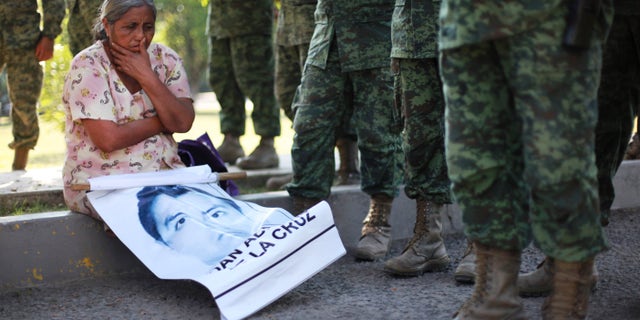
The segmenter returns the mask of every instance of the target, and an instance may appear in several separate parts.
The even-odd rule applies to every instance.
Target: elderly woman
[[[184,133],[191,128],[195,115],[187,77],[181,59],[171,48],[152,42],[155,30],[156,9],[152,0],[105,0],[100,9],[99,19],[94,30],[97,42],[75,55],[65,81],[63,99],[66,115],[66,126],[65,135],[67,151],[63,173],[65,202],[71,210],[86,214],[100,220],[99,216],[92,208],[83,191],[72,190],[71,185],[86,183],[88,178],[106,175],[145,172],[184,167],[177,153],[177,145],[172,136],[173,132]]]

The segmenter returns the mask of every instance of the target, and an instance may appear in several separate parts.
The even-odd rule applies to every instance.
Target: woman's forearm
[[[112,121],[106,120],[84,119],[82,120],[84,127],[93,143],[104,152],[110,152],[125,148],[136,144],[148,138],[166,131],[158,116],[131,121],[123,124],[118,124]]]
[[[189,131],[195,118],[195,112],[192,100],[188,98],[178,98],[156,77],[151,77],[140,83],[143,89],[150,99],[160,120],[167,131],[182,133]]]

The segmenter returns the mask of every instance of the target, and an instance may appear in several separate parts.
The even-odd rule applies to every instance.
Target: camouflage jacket
[[[317,4],[317,0],[282,0],[279,12],[277,25],[276,44],[283,46],[293,46],[309,43],[313,34],[314,26],[314,12]]]
[[[395,0],[319,0],[315,13],[315,27],[306,63],[325,69],[329,51],[332,45],[336,45],[339,54],[341,68],[343,72],[385,67],[389,67],[389,54],[391,49],[390,24]]]
[[[10,48],[22,48],[20,49],[34,48],[41,36],[45,36],[51,39],[55,39],[61,32],[61,23],[65,15],[65,0],[42,0],[43,9],[42,30],[40,28],[41,20],[41,16],[38,12],[38,0],[2,0],[0,3],[0,31],[4,40],[4,44]]]
[[[440,24],[439,43],[440,49],[449,49],[469,44],[512,36],[537,26],[540,21],[544,21],[551,13],[566,9],[569,4],[568,0],[547,0],[543,1],[535,0],[485,1],[480,2],[475,0],[443,0],[439,18]],[[601,22],[597,27],[599,35],[604,38],[612,19],[612,7],[611,0],[602,0]]]
[[[252,34],[261,34],[270,35],[273,30],[273,15],[274,5],[273,0],[209,0],[208,11],[208,22],[207,34],[211,37],[215,37],[219,39]]]
[[[421,59],[428,58],[436,58],[438,55],[437,49],[438,25],[438,16],[441,0],[397,0],[393,14],[391,26],[391,37],[392,41],[391,58],[398,58]]]

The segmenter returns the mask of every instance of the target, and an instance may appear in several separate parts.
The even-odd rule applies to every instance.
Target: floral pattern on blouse
[[[148,97],[142,90],[131,94],[120,79],[108,58],[102,43],[98,41],[75,56],[71,63],[70,69],[65,78],[62,101],[65,109],[66,120],[65,125],[65,136],[67,151],[63,171],[64,193],[65,201],[71,210],[91,215],[99,219],[90,207],[83,191],[74,191],[69,188],[74,184],[86,184],[88,178],[106,175],[157,171],[165,169],[184,167],[177,153],[177,143],[170,134],[158,134],[136,144],[113,152],[103,152],[92,142],[82,123],[82,119],[108,120],[119,124],[154,116],[155,110]],[[148,48],[151,65],[155,73],[177,98],[191,98],[191,94],[188,79],[181,59],[175,51],[161,44],[153,43]]]

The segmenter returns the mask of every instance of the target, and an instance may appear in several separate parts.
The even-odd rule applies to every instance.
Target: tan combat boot
[[[349,185],[360,184],[360,178],[357,141],[346,138],[339,138],[336,142],[336,146],[338,150],[340,162],[338,170],[336,174],[336,185]]]
[[[14,159],[12,165],[12,170],[14,171],[21,170],[25,170],[28,159],[28,154],[30,150],[29,148],[21,147],[14,149]]]
[[[580,262],[565,262],[556,259],[554,263],[553,288],[551,293],[544,302],[542,308],[543,320],[563,320],[586,319],[587,315],[589,299],[592,286],[592,279],[594,260],[590,259]]]
[[[281,176],[271,177],[267,180],[265,185],[268,190],[273,190],[271,191],[279,190],[283,190],[286,185],[287,184],[292,181],[293,177],[293,174],[286,174],[288,175]]]
[[[476,251],[475,246],[472,242],[468,241],[467,243],[467,247],[463,256],[454,273],[454,279],[458,282],[468,284],[473,284],[475,280],[476,272]]]
[[[361,236],[354,253],[355,257],[360,260],[372,261],[384,257],[390,248],[391,240],[391,227],[388,221],[390,215],[393,198],[383,194],[376,194],[371,197],[369,211],[363,222],[363,226],[361,232]]]
[[[247,170],[263,169],[270,168],[274,168],[278,167],[279,163],[279,158],[275,150],[274,145],[274,138],[262,137],[260,143],[249,156],[245,157],[239,159],[237,165],[240,169]]]
[[[524,297],[537,297],[546,296],[551,292],[553,284],[554,264],[554,259],[547,257],[537,266],[536,270],[523,274],[519,275],[517,284],[520,295]],[[591,290],[595,290],[597,285],[599,275],[596,267],[594,265],[591,281],[592,285]]]
[[[517,291],[516,282],[520,265],[520,252],[503,250],[485,246],[475,242],[476,254],[476,267],[477,275],[475,279],[474,291],[472,295],[462,306],[455,315],[455,319],[499,320],[506,320],[527,319],[524,311]]]
[[[306,210],[312,207],[316,204],[323,200],[322,199],[316,198],[310,198],[298,196],[293,196],[291,197],[292,201],[292,209],[290,213],[295,216],[299,215],[300,214]]]
[[[235,164],[238,159],[245,156],[244,151],[239,141],[239,137],[231,134],[225,134],[222,144],[216,149],[220,155],[223,161],[231,164]]]
[[[440,220],[440,212],[443,206],[423,199],[417,199],[417,213],[413,237],[408,243],[400,256],[387,260],[384,266],[384,270],[392,274],[402,276],[418,276],[425,272],[440,271],[446,268],[450,261],[441,235],[442,227]]]
[[[533,297],[546,296],[551,291],[553,276],[553,268],[554,264],[553,259],[546,257],[537,267],[535,270],[530,272],[519,275],[517,283],[520,295],[524,297]]]

